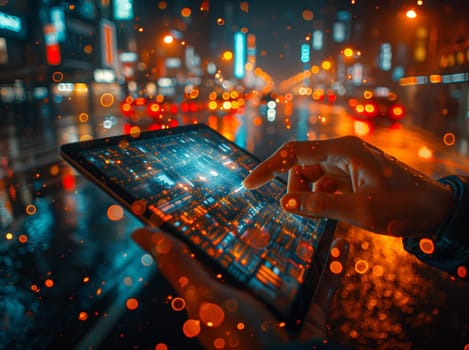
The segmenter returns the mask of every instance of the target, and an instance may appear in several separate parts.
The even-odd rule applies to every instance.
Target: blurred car
[[[337,96],[336,92],[332,89],[330,88],[326,88],[318,87],[313,90],[311,95],[313,100],[317,102],[328,102],[326,103],[332,104],[336,101],[337,97]]]
[[[403,105],[397,101],[397,98],[395,94],[390,94],[386,95],[370,96],[366,98],[359,99],[355,98],[351,98],[347,101],[352,113],[357,119],[370,121],[385,120],[392,123],[399,122],[405,115],[405,109]]]
[[[177,126],[177,106],[176,108],[170,103],[161,98],[160,101],[147,97],[137,97],[127,96],[121,104],[121,113],[126,118],[126,122],[124,125],[124,133],[129,133],[137,131],[145,131],[154,130]]]
[[[208,95],[208,102],[207,106],[209,111],[213,112],[217,112],[236,113],[242,111],[245,103],[244,94],[234,90],[230,91],[224,91],[220,93],[213,91]]]

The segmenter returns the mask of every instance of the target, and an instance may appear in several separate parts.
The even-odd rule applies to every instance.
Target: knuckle
[[[357,136],[353,135],[346,135],[341,137],[342,139],[348,142],[357,142],[355,141],[360,140]]]
[[[362,145],[363,144],[363,140],[358,137],[354,135],[346,135],[341,138],[343,142],[344,142],[349,145],[352,146]]]
[[[306,211],[310,213],[319,213],[325,210],[325,200],[324,196],[319,195],[315,194],[311,194],[306,196],[305,196],[303,200],[304,204],[303,206]]]

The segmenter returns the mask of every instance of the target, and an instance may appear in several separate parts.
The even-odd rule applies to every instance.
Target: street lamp
[[[416,24],[417,28],[415,30],[414,57],[414,61],[421,63],[428,62],[428,68],[434,68],[435,64],[436,53],[438,37],[438,26],[429,17],[429,15],[422,12],[417,13],[413,8],[410,9],[405,12],[405,17],[412,21],[418,18]]]
[[[222,59],[225,61],[232,61],[233,59],[233,54],[232,52],[227,50],[223,52]]]
[[[174,37],[170,34],[168,34],[163,37],[163,42],[166,44],[170,44],[174,42]]]
[[[410,19],[413,19],[417,17],[417,14],[415,10],[413,9],[409,9],[406,13],[406,17]]]
[[[349,58],[353,56],[354,54],[354,53],[353,49],[349,48],[345,48],[343,52],[343,53],[345,57],[349,57]]]

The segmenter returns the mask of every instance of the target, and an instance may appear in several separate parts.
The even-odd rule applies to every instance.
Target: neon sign
[[[23,29],[21,18],[16,16],[12,15],[2,12],[0,12],[0,29],[10,31],[16,33],[21,33]]]

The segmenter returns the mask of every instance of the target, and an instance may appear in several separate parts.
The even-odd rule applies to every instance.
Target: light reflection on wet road
[[[10,191],[12,182],[25,203],[33,204],[29,211],[2,229],[0,271],[0,312],[2,316],[0,344],[24,349],[67,348],[73,343],[80,349],[96,348],[100,344],[105,348],[123,349],[134,348],[142,349],[153,348],[159,343],[167,345],[169,349],[197,348],[196,341],[184,337],[182,332],[183,312],[172,310],[169,296],[173,295],[166,283],[155,271],[154,266],[129,238],[129,233],[140,224],[126,212],[121,220],[113,221],[106,214],[112,200],[83,178],[60,174],[68,174],[62,163],[54,176],[49,161],[21,179],[26,189],[18,185],[21,177],[8,178],[8,166],[3,165],[2,193]],[[330,311],[330,338],[354,349],[431,349],[435,348],[462,349],[469,343],[469,285],[422,264],[403,250],[401,239],[380,236],[340,223],[336,235],[347,237],[352,242],[346,275]],[[244,115],[202,120],[263,159],[283,143],[292,139],[311,139],[341,136],[355,132],[354,125],[341,108],[309,104],[298,104],[289,120],[280,115],[274,122],[259,121],[258,114],[248,108]],[[375,128],[365,139],[428,175],[439,177],[451,173],[469,174],[469,161],[457,151],[465,147],[464,141],[446,147],[442,139],[406,126],[398,128]],[[57,134],[69,138],[80,131],[67,123],[67,135],[56,129]],[[136,310],[130,310],[126,304],[130,297],[139,301]]]

